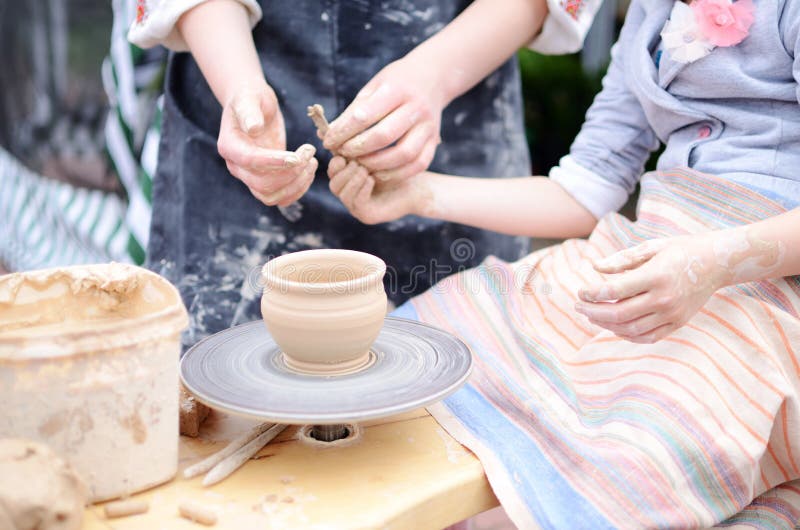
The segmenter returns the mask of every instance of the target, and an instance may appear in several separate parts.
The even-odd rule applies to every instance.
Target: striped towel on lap
[[[474,352],[475,371],[465,387],[430,411],[452,435],[479,456],[497,496],[516,525],[523,529],[705,528],[717,525],[730,528],[794,529],[800,514],[800,471],[800,405],[797,398],[800,379],[800,280],[796,277],[740,285],[720,290],[688,324],[655,345],[627,343],[573,312],[578,288],[597,275],[589,261],[650,239],[711,230],[751,222],[784,212],[783,206],[755,192],[719,178],[683,169],[644,175],[637,223],[615,214],[604,217],[588,240],[570,240],[510,264],[491,258],[476,269],[450,277],[397,312],[436,325],[459,335]]]

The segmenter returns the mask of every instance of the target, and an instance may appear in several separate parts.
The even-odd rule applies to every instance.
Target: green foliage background
[[[595,73],[586,73],[581,63],[579,54],[559,56],[547,56],[526,49],[519,51],[518,56],[521,72],[526,132],[532,160],[533,174],[546,174],[552,166],[557,164],[560,157],[568,153],[570,145],[579,131],[587,110],[596,94],[601,89],[601,80],[606,70]]]

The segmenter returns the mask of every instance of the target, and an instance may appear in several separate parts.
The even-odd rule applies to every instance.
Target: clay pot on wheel
[[[273,259],[265,264],[262,271],[264,290],[261,303],[262,314],[267,328],[284,353],[285,362],[289,368],[298,372],[323,375],[341,374],[356,371],[368,365],[371,358],[369,350],[382,328],[387,306],[387,298],[382,281],[387,265],[380,259],[367,253],[335,249],[321,249],[296,252]]]

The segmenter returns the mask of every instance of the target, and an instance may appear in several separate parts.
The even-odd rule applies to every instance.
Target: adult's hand
[[[285,125],[274,91],[266,82],[252,36],[247,9],[239,2],[231,0],[220,0],[212,2],[202,2],[183,14],[176,24],[223,110],[218,139],[218,149],[232,175],[244,182],[256,198],[268,205],[287,206],[301,197],[311,184],[317,166],[312,145],[302,146],[295,152],[287,152]]]
[[[317,166],[314,147],[308,144],[303,145],[294,152],[286,151],[286,135],[283,117],[273,90],[262,78],[235,90],[225,104],[223,110],[218,141],[218,150],[231,174],[245,183],[255,197],[265,204],[271,206],[285,206],[299,199],[308,189],[313,181]]]
[[[351,160],[356,160],[379,181],[406,179],[427,169],[433,158],[440,139],[441,112],[447,101],[437,75],[413,56],[407,56],[388,65],[369,81],[343,113],[333,122],[324,138],[324,146]]]
[[[547,3],[543,0],[475,0],[448,25],[415,48],[404,57],[386,66],[363,88],[349,107],[332,124],[324,139],[324,146],[367,168],[378,181],[401,180],[418,174],[430,165],[440,138],[441,113],[450,101],[464,93],[497,68],[537,34],[547,14]]]

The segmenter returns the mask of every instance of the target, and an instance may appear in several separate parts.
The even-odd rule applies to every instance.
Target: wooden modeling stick
[[[262,448],[285,429],[288,425],[280,424],[275,424],[242,447],[221,461],[212,468],[203,480],[202,485],[209,486],[221,481],[227,477],[251,458]]]
[[[221,461],[234,453],[274,425],[271,423],[263,423],[254,427],[231,441],[227,446],[203,460],[185,469],[183,473],[184,478],[191,478],[206,472],[213,468]]]

